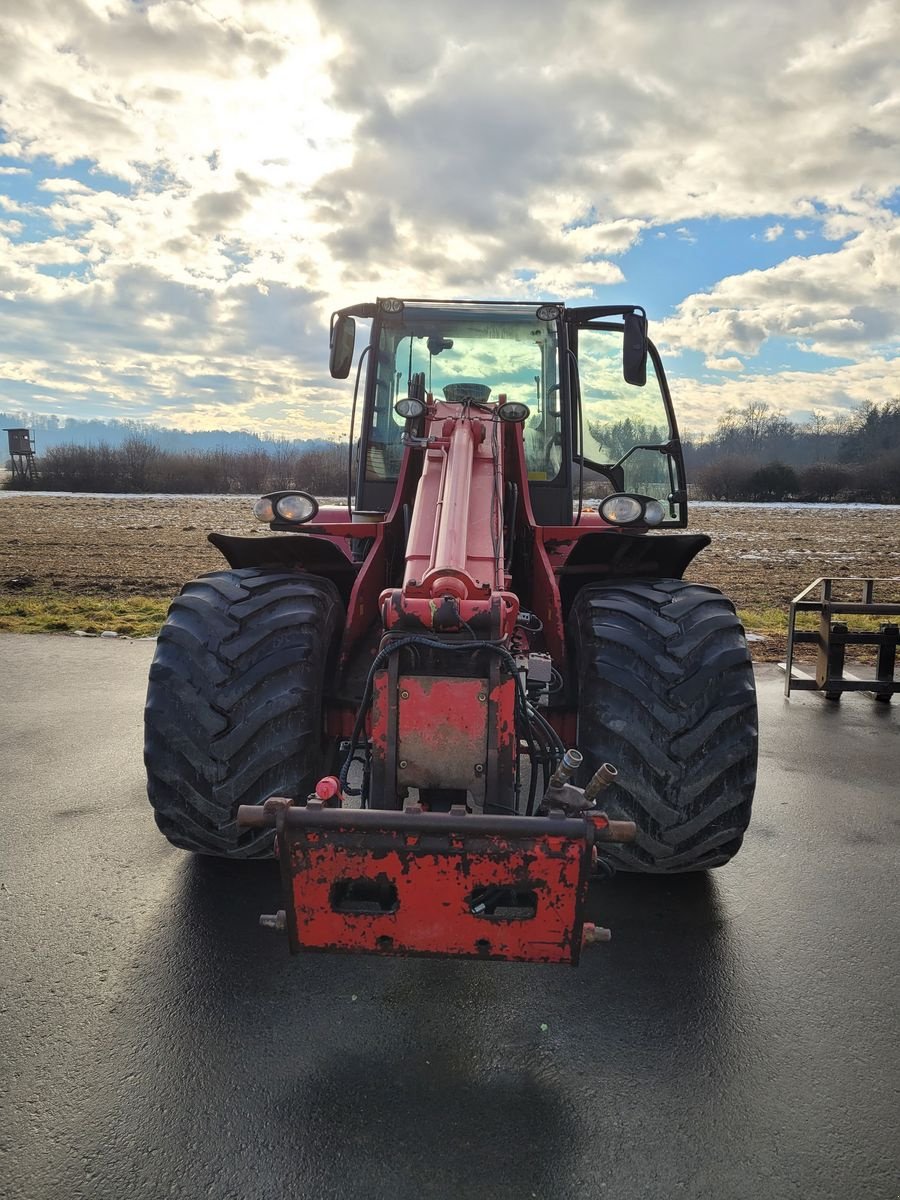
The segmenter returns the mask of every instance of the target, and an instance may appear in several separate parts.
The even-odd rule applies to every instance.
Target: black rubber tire
[[[577,594],[569,621],[579,679],[578,746],[584,756],[583,782],[606,760],[618,769],[618,778],[600,797],[599,804],[611,817],[634,820],[639,829],[636,843],[603,847],[618,868],[641,872],[674,873],[721,866],[737,853],[749,822],[756,777],[758,725],[754,675],[745,635],[731,602],[715,588],[675,579],[589,585]]]
[[[241,568],[207,574],[186,585],[170,607],[151,666],[145,714],[145,756],[149,797],[160,829],[174,846],[199,853],[234,858],[264,857],[272,853],[273,832],[240,829],[235,822],[239,804],[261,805],[270,795],[305,796],[314,786],[323,757],[322,696],[326,666],[344,610],[333,583],[318,577]]]

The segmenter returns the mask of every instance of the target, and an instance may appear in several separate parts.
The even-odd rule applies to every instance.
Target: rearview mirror
[[[644,386],[646,382],[648,349],[647,342],[647,320],[644,313],[635,313],[624,314],[623,355],[623,376],[626,382],[635,386]]]
[[[340,379],[347,378],[352,365],[355,342],[355,321],[353,317],[342,315],[338,315],[331,332],[330,355],[330,372],[333,378]]]

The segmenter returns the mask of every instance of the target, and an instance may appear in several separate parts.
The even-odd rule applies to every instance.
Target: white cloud
[[[814,410],[830,418],[847,413],[868,399],[879,404],[898,397],[898,361],[878,357],[865,362],[818,371],[785,370],[768,374],[753,375],[746,373],[714,383],[680,376],[673,370],[669,372],[673,399],[681,428],[699,432],[715,428],[718,418],[730,407],[744,408],[751,403],[764,403],[795,421],[805,421]]]
[[[740,358],[732,356],[724,358],[707,357],[704,364],[707,369],[721,371],[735,372],[744,370],[744,365]]]
[[[763,235],[764,240],[771,243],[781,237],[784,232],[784,225],[777,223],[766,228]]]
[[[365,7],[354,0],[211,0],[204,5],[168,0],[140,6],[125,0],[6,0],[0,22],[4,155],[19,164],[0,168],[18,199],[1,196],[0,291],[7,299],[1,315],[9,362],[43,363],[32,387],[86,406],[122,406],[190,422],[215,410],[191,388],[186,368],[219,378],[216,420],[284,419],[288,410],[265,396],[290,396],[290,419],[330,421],[346,405],[346,390],[323,381],[325,322],[329,306],[383,293],[583,296],[628,280],[627,254],[645,237],[664,238],[663,224],[694,243],[689,221],[753,216],[767,223],[766,237],[795,217],[834,241],[835,251],[728,278],[686,299],[662,329],[672,349],[700,349],[712,369],[733,372],[771,336],[834,355],[872,357],[898,339],[897,226],[884,207],[897,185],[900,100],[895,77],[900,11],[891,0],[870,0],[852,8],[739,0],[723,8],[704,0],[646,7],[567,0],[554,8],[539,0],[460,0],[451,7],[386,0]],[[22,199],[21,183],[39,154],[58,164],[31,199]],[[83,159],[96,166],[95,176],[75,166]]]
[[[692,348],[714,357],[729,351],[747,356],[757,353],[766,339],[777,336],[796,341],[805,349],[821,354],[844,356],[900,342],[900,217],[884,214],[878,224],[865,229],[835,251],[806,258],[791,257],[771,268],[724,278],[708,292],[691,295],[679,305],[676,314],[656,327],[656,339],[677,349]]]
[[[84,249],[66,238],[56,237],[39,242],[25,243],[18,247],[17,259],[20,264],[47,265],[72,264],[85,262]]]
[[[596,286],[615,284],[624,281],[624,275],[617,265],[604,261],[582,263],[576,266],[556,268],[548,268],[538,273],[530,282],[528,290],[532,295],[563,299],[589,295]]]
[[[80,180],[62,177],[50,177],[42,180],[39,185],[40,190],[57,193],[78,193],[88,195],[92,193],[92,189]]]

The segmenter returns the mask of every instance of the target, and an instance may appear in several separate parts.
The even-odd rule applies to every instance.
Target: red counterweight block
[[[278,837],[289,906],[285,918],[291,949],[467,957],[576,965],[581,951],[590,860],[586,823],[580,820],[473,816],[455,812],[450,814],[302,808],[290,811]]]

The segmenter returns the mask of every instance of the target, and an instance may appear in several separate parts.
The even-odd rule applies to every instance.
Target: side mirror
[[[339,314],[332,327],[330,347],[330,372],[333,378],[340,379],[347,378],[352,365],[355,341],[355,321],[353,317]]]
[[[642,386],[646,385],[648,347],[647,342],[647,320],[644,313],[635,313],[624,314],[623,355],[623,375],[626,382],[635,386]]]

